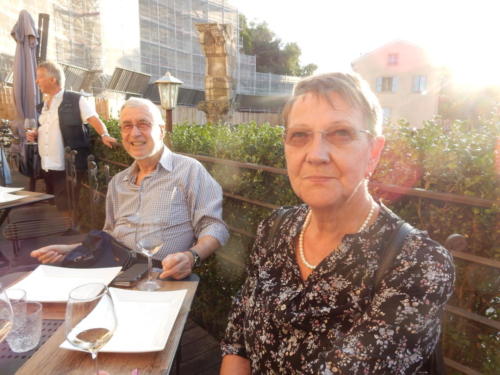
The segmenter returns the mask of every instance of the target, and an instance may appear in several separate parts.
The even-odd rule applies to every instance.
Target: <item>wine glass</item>
[[[26,118],[24,122],[24,127],[26,132],[29,133],[33,132],[37,127],[37,124],[35,119],[33,118]],[[29,144],[36,144],[36,142],[26,142]]]
[[[153,278],[152,265],[152,257],[162,248],[163,242],[161,228],[158,228],[158,220],[156,220],[150,216],[144,216],[140,218],[136,233],[136,241],[137,251],[145,255],[148,260],[148,276],[147,280],[143,281],[138,284],[138,289],[145,291],[153,291],[160,288],[158,281]]]
[[[113,301],[106,285],[99,283],[90,283],[76,287],[70,292],[67,304],[65,320],[66,338],[69,343],[78,348],[90,353],[94,361],[96,374],[99,374],[97,357],[99,351],[111,338],[117,326],[117,321]]]
[[[4,340],[10,331],[12,327],[13,321],[13,312],[11,304],[7,295],[2,288],[0,283],[0,343]]]

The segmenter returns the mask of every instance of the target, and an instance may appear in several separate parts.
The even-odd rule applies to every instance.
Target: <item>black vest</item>
[[[62,136],[64,147],[70,146],[69,147],[78,151],[75,164],[77,169],[82,170],[87,169],[87,157],[90,152],[90,137],[88,125],[82,123],[79,105],[80,95],[76,93],[64,91],[62,101],[58,109],[59,124]],[[38,112],[40,114],[43,107],[43,102],[37,106]]]

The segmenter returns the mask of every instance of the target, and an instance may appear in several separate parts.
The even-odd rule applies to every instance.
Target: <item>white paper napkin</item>
[[[19,200],[20,199],[25,198],[25,196],[19,195],[14,195],[6,193],[0,193],[0,204],[7,203],[13,201]]]
[[[65,302],[68,300],[69,292],[77,286],[88,283],[97,282],[108,285],[118,274],[121,270],[121,267],[100,268],[86,269],[68,268],[44,265],[40,265],[24,279],[13,285],[9,288],[18,289],[24,289],[27,294],[27,300],[31,301],[46,302]]]
[[[0,186],[0,194],[5,193],[10,193],[22,190],[24,189],[21,187],[18,188],[14,187],[6,187]]]

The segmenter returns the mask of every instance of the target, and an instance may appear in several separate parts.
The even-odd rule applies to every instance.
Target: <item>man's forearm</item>
[[[206,235],[199,238],[195,245],[190,248],[196,251],[202,260],[208,258],[217,248],[221,246],[220,242],[214,237],[210,235]]]
[[[88,117],[87,121],[95,130],[101,137],[104,134],[108,134],[108,131],[106,127],[101,120],[97,117],[94,116],[89,118]]]

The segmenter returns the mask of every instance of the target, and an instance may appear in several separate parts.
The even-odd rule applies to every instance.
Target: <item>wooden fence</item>
[[[12,87],[0,85],[0,119],[14,120],[16,117],[16,111],[13,96],[13,91]]]
[[[228,122],[232,124],[237,124],[253,122],[260,123],[269,123],[272,125],[280,124],[280,113],[264,113],[242,112],[234,111],[229,115]],[[183,106],[177,106],[173,111],[173,123],[179,123],[206,124],[206,118],[205,113],[199,110],[195,107]]]
[[[386,192],[398,193],[417,198],[429,199],[444,202],[450,202],[475,207],[489,208],[493,206],[496,202],[488,200],[472,197],[446,193],[434,192],[417,188],[409,188],[392,185],[377,183],[372,183],[373,186]],[[182,154],[196,159],[201,162],[205,162],[259,171],[265,171],[272,174],[285,175],[287,174],[285,169],[278,168],[261,165],[211,157],[207,156],[182,153]],[[490,319],[459,307],[447,304],[445,308],[446,313],[455,315],[465,319],[471,321],[481,324],[500,332],[500,322],[495,320]],[[451,248],[450,251],[454,258],[483,266],[490,267],[496,270],[500,271],[500,261],[467,253],[467,252]],[[224,191],[225,198],[244,202],[261,207],[269,209],[274,209],[278,207],[277,205],[251,199],[228,192]],[[445,357],[445,365],[468,375],[481,375],[479,372],[460,363],[453,359]],[[229,226],[230,230],[253,239],[256,235],[243,229]],[[123,168],[128,167],[128,165],[105,159],[100,159],[101,162],[118,166]]]
[[[238,124],[251,122],[262,123],[269,123],[273,125],[280,124],[280,113],[261,113],[243,112],[233,111],[229,117],[228,122],[232,124]],[[195,107],[185,106],[177,106],[173,111],[172,115],[174,123],[206,124],[206,118],[205,113],[199,110]],[[113,117],[117,117],[118,110],[124,102],[124,97],[110,97],[106,98],[102,97],[96,97],[95,100],[97,113],[103,118],[107,120]],[[162,115],[164,115],[165,110],[161,110]]]

